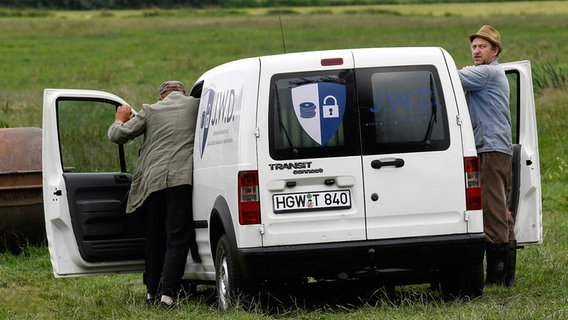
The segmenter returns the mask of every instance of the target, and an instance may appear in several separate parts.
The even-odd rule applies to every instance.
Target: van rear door
[[[122,99],[106,92],[82,90],[46,89],[44,93],[43,112],[42,150],[44,209],[47,239],[54,275],[60,277],[93,274],[100,274],[143,270],[143,263],[145,239],[145,225],[143,217],[138,214],[125,214],[125,205],[131,181],[131,174],[140,144],[135,142],[124,145],[116,145],[107,139],[107,128],[113,122],[116,106],[127,103]]]
[[[361,163],[360,146],[353,66],[351,50],[312,52],[279,56],[262,57],[257,118],[261,130],[267,122],[267,134],[260,134],[258,144],[258,166],[262,221],[261,233],[264,246],[350,241],[366,239]]]
[[[530,60],[500,64],[505,68],[510,87],[510,107],[512,122],[514,151],[513,164],[513,186],[511,210],[515,220],[515,233],[518,245],[523,246],[542,243],[543,239],[542,222],[542,204],[540,170],[536,117]]]
[[[412,54],[412,48],[390,50],[364,49],[354,51],[362,141],[362,165],[364,178],[367,230],[369,239],[415,237],[435,235],[462,234],[482,230],[468,230],[468,221],[464,215],[466,211],[464,157],[457,105],[442,50],[438,48],[429,49],[425,48]]]

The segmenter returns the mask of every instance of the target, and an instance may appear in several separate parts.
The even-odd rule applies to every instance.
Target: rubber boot
[[[511,240],[508,244],[508,261],[506,273],[505,278],[505,286],[510,288],[514,286],[515,282],[516,262],[517,240]]]
[[[486,244],[486,275],[485,286],[501,285],[505,285],[505,279],[507,267],[508,257],[509,252],[508,249],[508,243],[503,244]]]
[[[493,285],[495,282],[495,270],[494,272],[495,256],[494,251],[490,244],[486,243],[485,251],[486,267],[485,286]]]

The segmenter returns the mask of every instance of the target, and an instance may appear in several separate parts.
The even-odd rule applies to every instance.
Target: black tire
[[[484,284],[483,279],[483,267],[482,263],[476,263],[474,264],[449,266],[441,269],[440,279],[442,291],[445,297],[449,299],[462,299],[460,298],[473,299],[482,296]]]
[[[226,311],[233,305],[240,286],[240,275],[231,252],[227,236],[226,235],[222,235],[217,243],[215,258],[216,286],[216,290],[218,306],[222,311]]]

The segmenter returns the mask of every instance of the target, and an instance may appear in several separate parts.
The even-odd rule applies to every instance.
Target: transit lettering
[[[312,162],[292,162],[288,163],[278,163],[268,164],[270,168],[270,170],[280,170],[301,169],[310,169],[311,167]]]

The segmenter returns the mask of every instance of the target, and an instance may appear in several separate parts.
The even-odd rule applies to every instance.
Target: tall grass
[[[494,25],[502,33],[504,50],[500,62],[531,59],[534,69],[543,190],[545,244],[518,251],[517,284],[513,289],[489,288],[481,298],[470,301],[445,301],[437,291],[429,291],[426,286],[401,287],[392,292],[362,290],[352,299],[343,293],[360,290],[354,287],[318,288],[281,295],[266,293],[226,314],[219,313],[215,308],[213,287],[202,286],[196,296],[184,300],[179,310],[167,312],[145,305],[143,301],[144,288],[139,274],[63,279],[53,278],[47,249],[42,246],[24,248],[22,254],[0,253],[0,318],[15,319],[114,319],[167,318],[248,319],[286,318],[318,319],[568,319],[568,272],[567,244],[568,173],[566,121],[568,94],[566,86],[566,53],[568,49],[568,2],[539,2],[463,4],[463,9],[449,5],[301,8],[290,8],[295,14],[281,14],[287,51],[296,51],[359,47],[396,46],[442,46],[453,55],[458,65],[470,64],[467,36],[486,23]],[[190,84],[204,71],[223,62],[244,57],[283,52],[278,17],[267,14],[265,9],[230,11],[225,17],[220,9],[163,11],[54,12],[44,17],[0,17],[0,123],[11,126],[41,126],[42,89],[47,88],[77,88],[105,90],[118,94],[135,106],[157,100],[157,86],[165,79],[178,79]]]
[[[548,63],[536,66],[533,70],[533,79],[534,85],[537,90],[541,90],[547,88],[551,88],[560,89],[568,87],[568,67],[564,66],[559,66]]]

